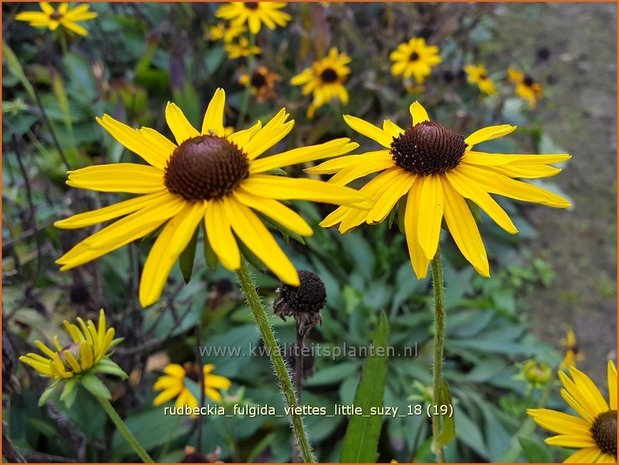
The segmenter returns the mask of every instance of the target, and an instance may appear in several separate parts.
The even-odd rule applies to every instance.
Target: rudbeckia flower
[[[583,360],[584,356],[582,352],[577,345],[576,337],[575,332],[571,329],[569,329],[566,334],[566,338],[562,338],[560,342],[565,348],[565,355],[560,365],[559,369],[566,369],[573,366],[575,367],[577,362]]]
[[[342,104],[346,105],[349,100],[349,96],[344,84],[350,73],[350,68],[347,66],[351,60],[347,54],[338,52],[337,48],[331,48],[327,57],[314,62],[312,68],[307,68],[290,80],[293,85],[303,85],[302,94],[307,95],[313,92],[313,103],[308,107],[307,114],[308,118],[313,118],[316,110],[334,99],[340,100]]]
[[[209,39],[213,41],[222,40],[226,43],[229,43],[246,31],[246,27],[243,25],[237,25],[221,23],[214,26],[210,27],[208,33]]]
[[[175,139],[175,143],[151,128],[134,129],[106,115],[96,121],[119,142],[141,157],[147,164],[117,163],[88,167],[69,172],[67,184],[72,187],[104,192],[140,194],[136,197],[93,211],[76,215],[55,223],[56,227],[68,229],[80,228],[124,217],[83,240],[57,260],[63,270],[68,270],[100,257],[147,235],[163,226],[147,258],[141,277],[139,299],[143,307],[157,302],[172,267],[193,236],[199,225],[204,224],[207,240],[223,266],[231,270],[240,269],[241,259],[237,237],[281,280],[293,285],[300,284],[297,271],[255,212],[262,214],[288,230],[303,236],[312,235],[312,229],[299,215],[280,201],[287,200],[306,200],[369,208],[368,199],[354,190],[310,179],[296,179],[270,174],[272,170],[298,163],[345,154],[359,146],[345,137],[316,145],[292,149],[269,157],[259,157],[289,134],[294,125],[285,109],[280,110],[264,127],[260,121],[250,128],[225,136],[223,121],[225,94],[222,89],[217,89],[206,111],[200,131],[194,128],[175,104],[169,102],[164,114]]]
[[[608,394],[608,403],[604,398],[597,387],[589,377],[574,367],[569,368],[569,376],[563,372],[558,373],[562,385],[561,396],[565,401],[579,416],[576,416],[549,409],[529,409],[527,412],[540,427],[557,434],[545,440],[546,444],[570,448],[579,449],[567,458],[563,463],[617,463],[617,371],[613,362],[609,360],[607,370]]]
[[[436,253],[443,219],[455,242],[464,256],[482,276],[489,276],[489,265],[485,248],[474,217],[467,203],[467,199],[475,203],[506,231],[513,234],[518,232],[508,215],[489,194],[496,194],[518,200],[538,203],[563,209],[570,206],[569,202],[556,194],[513,178],[540,178],[555,175],[562,170],[548,165],[572,158],[567,154],[535,155],[490,154],[474,150],[477,144],[504,136],[514,131],[516,126],[502,125],[486,127],[474,132],[466,138],[441,123],[430,120],[426,111],[417,101],[410,106],[412,125],[405,130],[389,120],[384,121],[382,129],[356,117],[345,115],[344,119],[351,128],[379,143],[383,148],[360,155],[351,155],[330,160],[306,171],[313,174],[334,174],[329,183],[344,185],[375,172],[381,173],[359,190],[372,199],[373,207],[369,212],[347,207],[338,208],[320,223],[324,228],[339,224],[339,231],[344,234],[364,222],[372,224],[384,221],[402,197],[406,199],[403,221],[411,263],[419,280],[426,276],[429,263]]]
[[[483,65],[468,65],[464,67],[464,69],[467,75],[467,80],[469,83],[476,84],[481,92],[487,95],[493,95],[496,91],[494,83],[487,75],[486,67]]]
[[[389,56],[394,63],[391,67],[391,72],[393,76],[397,76],[401,75],[406,78],[414,77],[418,84],[422,84],[431,73],[431,69],[441,63],[441,59],[438,46],[431,45],[427,45],[425,39],[421,38],[412,38],[407,42],[401,43]]]
[[[262,53],[262,50],[259,46],[250,44],[249,40],[245,37],[240,37],[236,43],[234,42],[227,43],[223,46],[228,55],[228,59],[235,59],[243,57],[247,57],[251,55],[258,55]]]
[[[87,4],[81,4],[73,9],[69,9],[69,3],[61,3],[56,10],[47,2],[43,2],[38,4],[42,11],[38,12],[30,11],[18,13],[15,18],[16,20],[29,22],[30,26],[41,28],[47,28],[52,31],[56,30],[61,25],[68,30],[83,36],[88,35],[88,31],[76,22],[80,21],[84,21],[92,19],[96,17],[97,13],[89,10],[90,6]]]
[[[186,405],[193,409],[198,406],[198,400],[191,391],[188,385],[188,380],[190,380],[199,386],[200,382],[200,375],[198,366],[190,363],[186,363],[182,366],[178,364],[172,363],[166,366],[163,371],[164,375],[158,378],[152,388],[156,391],[161,391],[159,395],[153,400],[153,405],[158,406],[176,398],[175,407],[181,407]],[[227,390],[231,385],[231,381],[224,377],[213,374],[216,365],[211,364],[207,364],[202,367],[204,383],[204,392],[208,398],[215,402],[222,402],[222,397],[219,390]]]
[[[255,95],[258,101],[262,102],[274,96],[274,91],[275,83],[281,80],[281,76],[278,74],[270,70],[265,66],[258,66],[253,72],[251,76],[246,73],[240,76],[239,81],[240,84],[246,87],[251,86],[252,95]]]
[[[510,82],[516,85],[515,90],[516,94],[524,100],[528,102],[530,108],[535,108],[537,101],[541,98],[543,91],[541,84],[535,81],[532,77],[521,72],[510,66],[508,69],[508,78]]]
[[[260,31],[262,24],[272,30],[277,26],[285,27],[288,22],[292,19],[288,14],[279,10],[286,7],[287,3],[279,2],[271,2],[261,1],[259,2],[232,2],[218,8],[215,15],[219,18],[227,19],[234,25],[248,24],[250,32],[255,35]]]

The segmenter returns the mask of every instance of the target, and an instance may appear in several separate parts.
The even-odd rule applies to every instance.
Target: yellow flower
[[[574,331],[571,329],[569,329],[566,334],[566,338],[562,338],[560,342],[562,346],[566,348],[565,356],[559,367],[561,369],[565,369],[576,366],[576,362],[584,360],[584,355],[579,349],[576,342],[576,337]]]
[[[331,48],[327,57],[314,62],[312,68],[307,68],[290,80],[293,85],[304,85],[302,92],[304,96],[313,93],[313,101],[307,111],[308,118],[313,118],[315,110],[335,99],[339,99],[345,106],[349,100],[349,96],[344,84],[350,72],[350,68],[347,66],[351,60],[347,54],[338,52],[337,48]]]
[[[389,56],[394,63],[391,67],[391,72],[393,76],[403,75],[404,78],[414,77],[419,84],[423,83],[427,77],[431,74],[431,68],[436,66],[441,63],[441,59],[438,46],[428,46],[423,38],[412,38],[407,42],[401,43]]]
[[[247,31],[245,25],[237,25],[221,23],[216,25],[209,28],[209,39],[213,41],[222,40],[226,43],[230,43],[237,37]]]
[[[609,360],[607,371],[608,393],[608,404],[590,377],[573,367],[569,369],[569,376],[563,372],[558,373],[562,385],[561,395],[565,402],[580,416],[575,416],[548,409],[529,409],[527,412],[539,426],[559,435],[547,438],[545,442],[550,445],[579,449],[566,459],[564,463],[616,463],[617,459],[617,375],[616,368],[613,362]]]
[[[464,69],[467,75],[467,80],[469,83],[476,84],[481,92],[487,95],[493,95],[496,91],[494,83],[487,75],[486,69],[484,65],[468,65],[464,67]]]
[[[256,45],[251,45],[246,37],[240,37],[237,43],[228,43],[223,46],[228,55],[228,58],[232,59],[236,59],[242,57],[247,57],[251,55],[258,55],[262,53],[262,49]]]
[[[283,204],[281,200],[306,200],[370,208],[367,199],[354,190],[310,179],[295,179],[269,174],[274,169],[347,153],[359,146],[346,137],[321,144],[293,149],[268,157],[258,158],[266,151],[280,142],[293,128],[294,121],[286,121],[289,116],[285,109],[280,110],[264,127],[260,121],[250,128],[225,137],[223,121],[225,91],[217,89],[205,113],[200,131],[194,128],[175,104],[169,102],[165,111],[166,121],[175,138],[176,144],[151,128],[134,129],[106,115],[97,120],[117,141],[138,155],[147,163],[115,163],[84,168],[69,172],[67,186],[103,192],[142,194],[136,197],[94,211],[83,213],[55,223],[58,228],[72,229],[85,227],[119,218],[123,218],[89,236],[56,261],[64,271],[91,261],[145,236],[163,226],[147,258],[141,277],[139,298],[143,307],[157,302],[172,267],[193,236],[199,225],[203,223],[210,246],[223,265],[230,270],[240,269],[241,259],[237,238],[247,246],[281,280],[293,285],[300,284],[297,271],[255,212],[265,215],[286,229],[303,236],[313,235],[312,228],[295,212]]]
[[[508,69],[508,78],[510,82],[516,85],[515,90],[517,95],[528,102],[531,108],[535,108],[537,101],[541,98],[543,91],[541,84],[537,82],[531,77],[517,70],[510,66]]]
[[[89,10],[90,6],[87,4],[81,4],[75,8],[69,10],[69,3],[61,3],[56,10],[47,2],[38,3],[42,11],[38,12],[32,11],[22,12],[16,15],[16,20],[29,22],[30,26],[41,28],[47,28],[54,32],[60,25],[69,30],[83,36],[88,35],[88,31],[76,22],[79,21],[84,21],[92,19],[96,17],[97,13]]]
[[[102,309],[99,316],[98,327],[90,320],[84,322],[79,316],[77,320],[80,327],[65,320],[63,325],[73,342],[63,347],[56,335],[53,340],[53,348],[49,347],[40,340],[36,340],[35,344],[43,355],[32,353],[19,357],[20,361],[30,366],[43,376],[57,380],[67,379],[75,376],[98,371],[100,363],[120,369],[116,364],[107,358],[109,350],[114,342],[115,328],[107,328],[105,314]]]
[[[489,276],[489,266],[485,248],[475,220],[466,199],[475,203],[506,231],[515,235],[517,230],[508,215],[489,194],[494,194],[564,209],[570,205],[565,199],[544,189],[512,178],[541,178],[557,174],[561,170],[547,165],[572,158],[567,154],[537,155],[517,155],[491,154],[474,150],[474,145],[507,135],[515,130],[515,126],[505,125],[490,126],[474,132],[466,138],[440,123],[430,120],[426,111],[417,101],[409,107],[413,125],[405,130],[388,120],[384,120],[382,129],[356,117],[344,115],[345,122],[357,132],[376,141],[385,148],[360,155],[351,155],[328,161],[306,171],[313,174],[337,174],[329,181],[340,186],[375,172],[383,171],[359,191],[370,197],[374,206],[369,212],[341,206],[320,223],[324,228],[340,224],[339,231],[344,234],[364,222],[371,224],[382,222],[402,197],[407,196],[403,220],[411,263],[419,279],[426,277],[429,263],[436,253],[443,219],[455,242],[464,256],[482,276]]]
[[[193,409],[198,406],[198,401],[188,386],[187,379],[191,380],[199,386],[200,382],[200,376],[198,367],[194,364],[186,363],[182,366],[178,364],[172,363],[163,368],[165,375],[159,377],[153,386],[154,390],[161,393],[153,400],[153,405],[158,406],[176,398],[175,407],[181,407],[186,405]],[[213,364],[207,364],[203,366],[204,388],[204,394],[214,402],[221,402],[222,398],[219,390],[227,390],[231,385],[231,381],[225,377],[212,374],[215,367]]]
[[[287,3],[279,2],[271,2],[262,1],[258,2],[232,2],[219,7],[216,13],[216,17],[230,20],[232,25],[237,25],[248,24],[251,33],[255,35],[259,32],[263,22],[271,31],[277,26],[285,27],[287,23],[292,18],[288,14],[279,10],[286,7]]]
[[[260,66],[253,71],[251,78],[247,72],[240,76],[239,81],[240,84],[246,87],[251,86],[252,94],[256,96],[258,101],[262,102],[274,96],[274,89],[275,83],[281,80],[281,76],[278,74],[270,70],[265,66]]]

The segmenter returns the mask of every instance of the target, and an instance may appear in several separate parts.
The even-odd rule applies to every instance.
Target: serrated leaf
[[[198,233],[198,229],[197,227],[190,241],[179,257],[179,266],[183,276],[185,284],[189,283],[192,275],[193,268],[195,257],[197,241]]]
[[[111,399],[111,395],[108,389],[102,381],[93,374],[88,374],[81,377],[81,382],[85,389],[87,389],[90,393],[96,397],[104,398],[108,400]]]
[[[376,330],[374,334],[373,346],[376,350],[368,357],[364,363],[362,375],[354,400],[354,405],[362,408],[363,414],[368,416],[351,416],[343,442],[343,446],[340,461],[358,463],[375,463],[378,457],[378,443],[380,436],[383,418],[378,415],[369,415],[371,407],[382,407],[384,403],[384,395],[387,371],[387,348],[389,337],[389,325],[385,313],[381,312]]]

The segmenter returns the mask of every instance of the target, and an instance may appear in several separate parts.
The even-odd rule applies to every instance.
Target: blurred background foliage
[[[188,444],[207,454],[219,448],[221,461],[290,461],[291,438],[286,417],[194,417],[162,416],[162,407],[153,407],[153,382],[166,363],[196,361],[196,323],[202,319],[201,345],[214,347],[258,345],[259,336],[232,274],[220,267],[211,269],[199,253],[188,285],[177,268],[159,303],[143,311],[137,303],[138,274],[151,241],[147,239],[63,274],[53,261],[85,235],[83,231],[59,231],[51,225],[57,219],[114,202],[113,196],[69,189],[64,184],[67,170],[102,163],[136,160],[97,125],[94,118],[106,113],[133,126],[147,125],[168,134],[162,114],[166,101],[172,100],[196,126],[216,86],[227,89],[226,125],[240,129],[259,118],[263,121],[285,106],[297,122],[281,149],[353,135],[340,116],[345,112],[378,124],[385,117],[407,126],[409,103],[418,98],[433,117],[463,133],[491,124],[509,123],[521,126],[515,135],[482,146],[488,152],[554,153],[563,151],[545,131],[536,115],[507,82],[508,64],[535,75],[545,88],[541,106],[554,95],[544,56],[530,49],[521,63],[512,63],[505,44],[497,44],[497,4],[289,4],[285,10],[294,17],[286,28],[262,29],[256,39],[263,52],[256,60],[281,76],[271,98],[261,101],[252,96],[246,121],[238,122],[244,87],[237,81],[247,69],[247,59],[228,59],[223,42],[209,40],[209,28],[220,23],[215,17],[216,4],[95,3],[91,6],[100,16],[87,24],[88,37],[67,36],[33,28],[12,19],[26,5],[3,2],[3,325],[4,421],[10,438],[30,460],[133,461],[137,458],[90,397],[81,392],[70,411],[60,404],[36,407],[44,383],[30,371],[14,365],[15,355],[31,350],[33,339],[50,340],[65,319],[94,315],[102,306],[124,341],[112,357],[131,375],[127,382],[110,382],[115,404],[132,431],[158,461],[180,461]],[[526,207],[498,198],[521,232],[511,237],[482,216],[480,225],[491,262],[492,278],[482,278],[472,271],[449,238],[443,247],[448,311],[445,371],[452,392],[457,439],[447,446],[448,461],[554,461],[565,457],[543,445],[543,433],[522,434],[526,408],[536,405],[545,388],[532,387],[521,368],[531,358],[556,368],[563,356],[531,334],[529,304],[536,292],[555,283],[556,271],[526,246],[537,234]],[[308,342],[324,346],[362,346],[370,343],[381,309],[389,316],[391,344],[398,353],[414,345],[415,356],[389,359],[384,403],[406,412],[408,404],[427,402],[431,375],[433,321],[430,282],[415,280],[397,224],[383,224],[342,236],[317,224],[332,209],[298,202],[294,205],[316,230],[303,244],[289,237],[283,247],[298,268],[316,271],[326,284],[328,298],[321,325],[310,334]],[[348,106],[336,103],[320,108],[312,121],[305,116],[310,101],[289,80],[334,46],[352,56]],[[234,382],[223,403],[269,404],[284,409],[266,357],[211,356],[202,360]],[[334,403],[351,404],[359,381],[363,358],[317,358],[304,384],[303,404],[331,408]],[[378,461],[432,461],[429,420],[424,416],[383,419]],[[441,48],[442,61],[420,89],[390,75],[389,51],[415,36]],[[311,416],[305,420],[319,460],[338,462],[348,419]],[[462,73],[467,64],[484,64],[498,91],[486,97]],[[257,273],[261,294],[270,305],[278,282],[267,273]],[[294,342],[294,323],[274,322],[282,343]],[[545,188],[560,190],[553,182],[544,181]],[[362,151],[373,145],[358,138]],[[547,406],[561,406],[552,395]]]

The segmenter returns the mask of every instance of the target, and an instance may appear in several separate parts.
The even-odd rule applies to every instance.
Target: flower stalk
[[[249,104],[250,97],[252,89],[251,80],[254,72],[255,66],[255,57],[252,51],[255,45],[256,37],[253,33],[249,33],[249,50],[250,52],[248,56],[248,68],[247,72],[250,80],[249,85],[247,86],[243,95],[241,106],[237,123],[237,128],[242,127],[243,122],[246,116]]]
[[[440,398],[445,334],[445,320],[446,318],[444,304],[444,283],[440,244],[432,261],[432,276],[434,299],[435,331],[434,342],[433,383],[433,395],[432,397],[434,405],[439,405]],[[441,430],[441,415],[432,415],[433,450],[438,462],[444,462],[444,455],[442,449],[437,443],[438,438]]]
[[[278,344],[276,337],[270,324],[264,307],[257,293],[255,284],[247,267],[246,260],[242,258],[240,268],[237,272],[237,276],[253,314],[265,345],[269,354],[274,371],[278,379],[281,391],[286,403],[290,410],[290,419],[294,435],[304,462],[311,463],[315,462],[308,437],[305,431],[302,419],[297,413],[298,405],[296,394]]]
[[[103,397],[95,396],[98,401],[106,413],[136,453],[142,460],[145,463],[154,463],[154,461],[127,427],[110,402]]]

